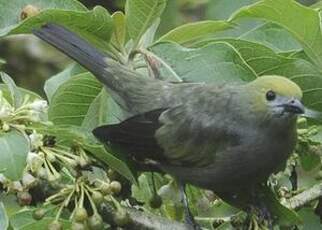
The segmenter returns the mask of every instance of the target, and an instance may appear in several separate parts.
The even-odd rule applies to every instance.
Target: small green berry
[[[34,210],[33,215],[32,215],[35,220],[40,220],[45,216],[46,212],[46,210],[42,208],[41,208]]]
[[[85,208],[81,207],[77,208],[76,208],[74,216],[75,221],[79,222],[83,222],[87,220],[88,216],[87,210]]]
[[[104,197],[101,192],[95,191],[92,193],[92,198],[94,202],[96,205],[97,206],[101,204],[104,200]]]
[[[118,209],[114,214],[113,219],[116,225],[120,227],[126,226],[129,223],[130,219],[128,214],[126,210],[122,208]]]
[[[84,230],[88,229],[86,225],[83,223],[78,222],[74,221],[73,221],[71,225],[71,230]]]
[[[91,230],[99,230],[103,228],[103,221],[102,217],[98,214],[95,214],[91,216],[88,221],[88,224]]]
[[[111,191],[115,194],[117,194],[121,192],[122,186],[120,182],[116,181],[112,181],[110,184],[111,188]]]
[[[112,193],[111,187],[110,184],[106,183],[103,183],[100,187],[100,189],[103,195],[108,195]]]
[[[62,222],[61,224],[58,220],[55,220],[49,224],[47,228],[49,230],[62,230],[63,228]]]
[[[162,204],[162,200],[161,196],[157,195],[159,194],[154,194],[149,201],[149,203],[150,207],[155,209],[160,208]]]

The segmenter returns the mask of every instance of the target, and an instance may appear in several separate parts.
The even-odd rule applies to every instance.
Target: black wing
[[[166,109],[158,109],[142,114],[134,116],[118,124],[108,125],[101,126],[93,130],[94,136],[100,140],[100,141],[129,155],[140,161],[146,159],[152,159],[158,161],[164,161],[163,149],[159,146],[155,138],[155,134],[156,130],[160,128],[159,117]]]

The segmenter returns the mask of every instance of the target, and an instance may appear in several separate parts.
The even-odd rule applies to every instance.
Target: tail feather
[[[106,73],[105,69],[108,67],[106,61],[106,55],[104,55],[97,49],[91,45],[86,41],[67,29],[62,26],[50,23],[48,23],[37,29],[33,29],[33,34],[50,44],[64,53],[70,57],[83,66],[91,72],[102,82],[107,82],[103,77]]]

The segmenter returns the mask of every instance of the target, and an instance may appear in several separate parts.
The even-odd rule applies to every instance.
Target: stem
[[[89,193],[88,190],[85,190],[85,192],[90,202],[91,206],[93,210],[93,212],[95,215],[98,214],[98,211],[94,202],[92,199],[92,198]],[[87,188],[89,187],[85,185]]]

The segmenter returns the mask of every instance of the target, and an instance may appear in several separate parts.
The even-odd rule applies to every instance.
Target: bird
[[[297,117],[306,112],[302,100],[302,90],[298,85],[286,77],[273,75],[261,76],[250,82],[232,84],[228,83],[221,84],[198,82],[188,82],[176,83],[153,78],[142,74],[119,62],[96,48],[71,30],[63,26],[52,23],[47,23],[33,30],[33,34],[69,56],[93,74],[105,87],[115,101],[126,115],[126,119],[117,124],[107,124],[94,129],[93,133],[101,142],[113,147],[119,149],[131,159],[150,170],[160,170],[171,175],[183,184],[191,184],[201,188],[211,190],[221,198],[238,207],[246,200],[248,204],[253,204],[256,196],[254,190],[258,185],[266,181],[271,174],[283,169],[289,156],[294,150],[297,140]]]

